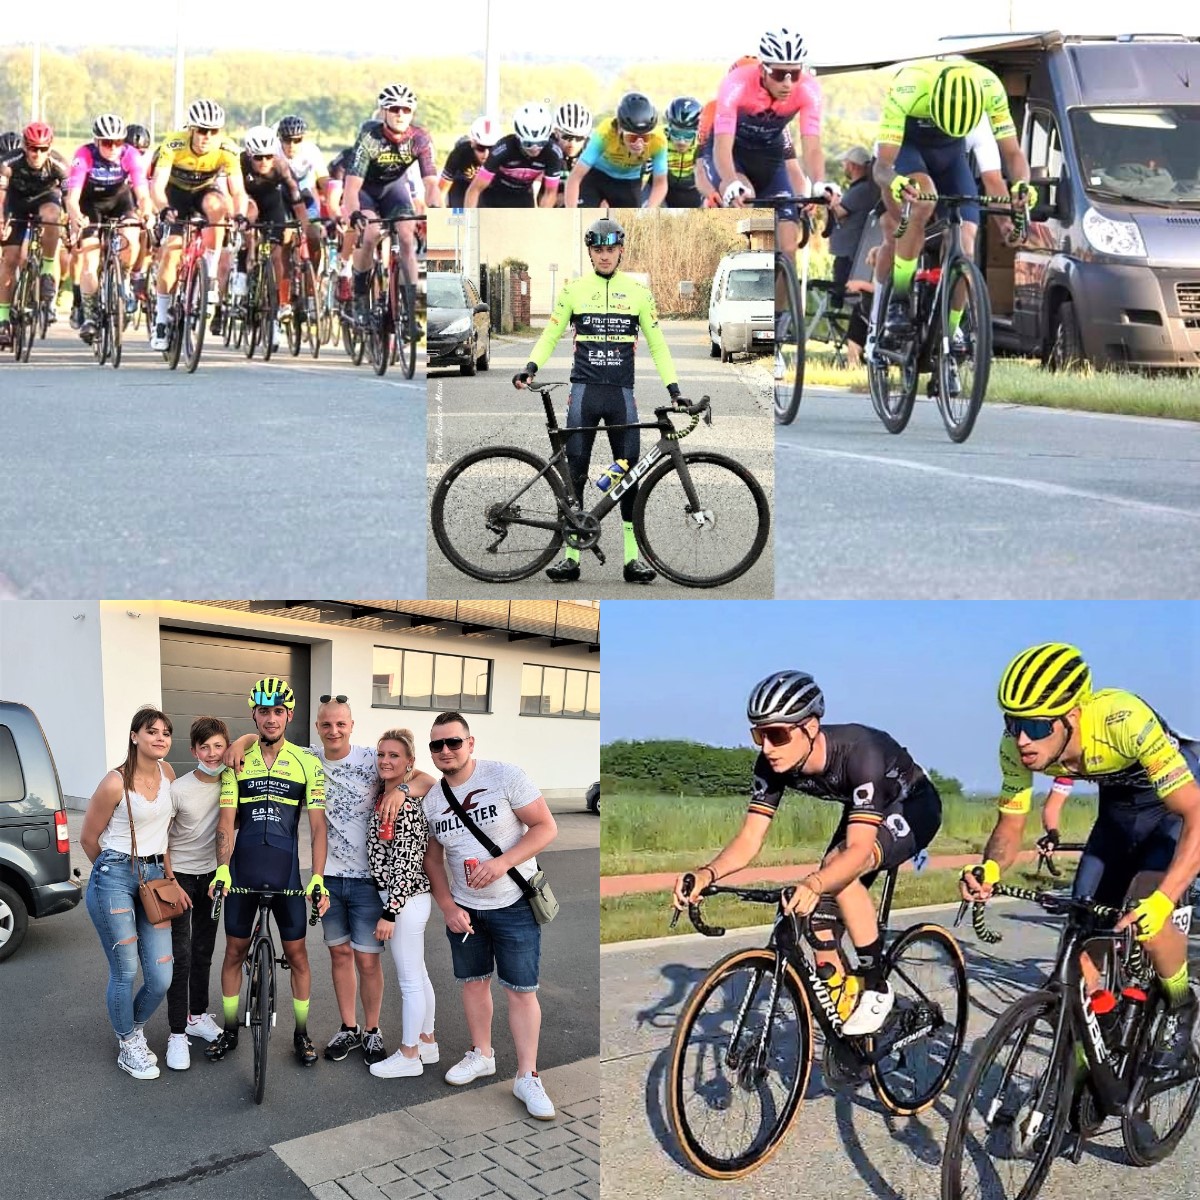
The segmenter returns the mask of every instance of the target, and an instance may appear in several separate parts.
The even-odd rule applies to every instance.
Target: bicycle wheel
[[[261,1104],[264,1096],[267,1071],[268,1053],[273,1005],[274,961],[270,942],[264,938],[257,943],[251,977],[248,1012],[254,1052],[254,1098],[256,1104]]]
[[[278,286],[272,260],[268,258],[262,262],[260,278],[259,309],[259,335],[262,347],[263,361],[269,361],[275,349],[275,329],[278,317]]]
[[[397,268],[393,273],[391,286],[392,296],[391,307],[396,316],[395,344],[402,372],[406,379],[412,379],[415,373],[418,345],[418,326],[416,306],[416,288],[401,278],[401,273]]]
[[[775,254],[775,288],[776,302],[775,325],[774,410],[777,424],[787,425],[793,422],[798,412],[802,396],[805,361],[805,324],[794,266],[784,254]],[[785,306],[780,308],[781,299]]]
[[[775,952],[765,948],[751,948],[731,953],[716,963],[687,999],[679,1017],[671,1047],[667,1084],[669,1121],[676,1140],[693,1169],[710,1178],[735,1179],[763,1165],[778,1150],[799,1109],[811,1070],[813,1041],[811,1010],[801,982],[793,966],[787,964],[773,1015],[769,1007],[774,978]]]
[[[766,545],[770,527],[770,510],[764,491],[753,474],[741,464],[721,454],[706,451],[682,452],[692,494],[672,458],[661,462],[638,486],[632,518],[639,549],[654,567],[669,580],[690,587],[715,587],[740,577],[754,565]]]
[[[243,302],[245,306],[245,318],[243,351],[247,359],[252,358],[260,336],[261,322],[260,301],[262,290],[262,273],[260,264],[256,261],[250,268],[248,273],[246,297]]]
[[[366,334],[367,347],[372,368],[377,376],[384,376],[390,361],[393,312],[388,307],[388,289],[382,277],[382,268],[377,265],[371,274],[369,297],[369,317]]]
[[[870,1079],[876,1094],[889,1109],[903,1116],[913,1115],[930,1106],[945,1089],[955,1068],[965,1035],[969,1005],[966,973],[960,948],[952,935],[938,925],[924,925],[905,930],[886,952],[885,976],[897,996],[886,1026],[873,1039],[874,1050],[888,1049],[887,1055],[871,1066]]]
[[[1065,1134],[1074,1075],[1074,1053],[1070,1037],[1064,1037],[1053,1062],[1055,1028],[1063,996],[1040,990],[1018,999],[1001,1016],[974,1054],[950,1121],[942,1165],[941,1200],[1005,1197],[1014,1200],[1031,1200],[1040,1189]],[[1052,1080],[1048,1097],[1049,1111],[1034,1110],[1037,1097],[1046,1079]]]
[[[168,342],[167,348],[162,352],[171,371],[177,369],[183,345],[184,317],[184,303],[181,291],[186,285],[186,277],[177,277],[175,285],[170,297],[167,332]]]
[[[125,297],[120,262],[114,256],[106,266],[104,284],[101,289],[103,298],[104,312],[103,324],[105,328],[106,344],[106,354],[111,357],[113,369],[119,368],[122,356],[122,335],[125,325]]]
[[[904,347],[894,350],[877,349],[874,361],[868,361],[868,382],[874,410],[889,433],[898,434],[904,430],[912,416],[919,380],[918,354],[917,338],[908,339]],[[884,286],[883,298],[878,310],[880,314],[886,313],[890,301],[891,285],[889,281]]]
[[[292,357],[298,357],[303,344],[303,329],[301,317],[303,303],[301,277],[298,264],[292,267],[290,275],[291,314],[286,320],[286,338],[289,351]]]
[[[14,341],[14,356],[17,362],[28,363],[35,334],[37,291],[37,277],[27,264],[18,277],[11,313]]]
[[[485,582],[508,582],[530,577],[550,562],[564,541],[560,507],[569,504],[563,482],[545,460],[527,450],[513,447],[489,447],[470,453],[451,465],[439,482],[431,504],[431,521],[436,542],[447,559],[460,571]],[[522,522],[537,521],[537,526]]]
[[[954,443],[961,443],[970,435],[983,403],[989,378],[992,355],[991,313],[986,283],[977,265],[966,257],[956,257],[944,270],[939,313],[940,337],[937,355],[938,387],[938,406],[949,437]],[[951,318],[956,312],[960,315],[956,325]]]
[[[194,373],[199,364],[207,327],[207,309],[209,280],[207,263],[204,258],[199,258],[188,275],[183,302],[183,330],[184,352],[187,373]]]
[[[297,313],[297,302],[302,315],[304,335],[308,342],[311,356],[315,359],[319,357],[321,345],[318,284],[313,266],[310,262],[304,264],[301,273],[301,292],[299,302],[293,295],[293,312]]]

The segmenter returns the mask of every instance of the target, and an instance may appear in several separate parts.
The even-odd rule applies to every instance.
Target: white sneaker
[[[188,1015],[186,1030],[188,1036],[197,1036],[208,1042],[213,1042],[219,1037],[222,1031],[210,1014],[204,1013],[198,1016],[194,1015]]]
[[[186,1034],[171,1034],[168,1039],[166,1058],[166,1065],[173,1070],[186,1070],[190,1068],[190,1044]]]
[[[555,1110],[545,1091],[540,1078],[536,1072],[516,1077],[513,1087],[513,1094],[524,1103],[530,1115],[540,1120],[552,1120],[555,1116]]]
[[[160,1072],[158,1066],[150,1057],[144,1042],[138,1039],[135,1034],[120,1041],[120,1049],[117,1062],[119,1067],[137,1080],[158,1078]]]
[[[292,306],[289,304],[280,304],[277,311],[277,316],[280,321],[283,321],[291,318],[292,314]]]
[[[423,1065],[420,1057],[410,1058],[403,1055],[402,1051],[398,1050],[384,1060],[370,1064],[369,1069],[372,1075],[383,1078],[391,1078],[407,1076],[420,1076],[423,1072]]]
[[[495,1074],[495,1056],[484,1056],[479,1049],[472,1047],[460,1062],[445,1073],[445,1082],[456,1086],[466,1084],[479,1077]]]
[[[440,1056],[437,1042],[428,1043],[423,1041],[418,1041],[418,1056],[421,1062],[425,1064],[435,1064],[439,1062]]]
[[[885,982],[883,991],[863,990],[860,994],[858,1003],[850,1017],[843,1025],[843,1033],[848,1036],[861,1036],[875,1033],[882,1027],[895,1002],[895,993]]]
[[[153,333],[150,338],[150,349],[158,351],[166,350],[168,346],[167,329],[165,323],[156,323]]]
[[[156,1054],[149,1046],[144,1031],[144,1027],[139,1027],[135,1026],[134,1032],[130,1037],[138,1040],[152,1062],[157,1063],[158,1059]]]
[[[272,338],[271,347],[272,351],[278,350],[280,347],[282,336],[280,323],[277,319],[272,326]]]

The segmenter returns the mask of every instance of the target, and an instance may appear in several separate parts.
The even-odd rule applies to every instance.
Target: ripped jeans
[[[110,969],[106,998],[109,1018],[118,1037],[128,1037],[136,1026],[144,1025],[164,999],[171,984],[173,964],[171,925],[156,929],[148,920],[138,897],[138,885],[127,854],[103,849],[93,865],[86,892],[86,907],[99,935]],[[145,879],[163,878],[163,867],[158,862],[148,861],[142,864]],[[140,961],[143,984],[134,995]]]

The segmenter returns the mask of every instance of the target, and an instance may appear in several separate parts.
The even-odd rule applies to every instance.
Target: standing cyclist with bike
[[[312,875],[303,895],[319,895],[318,911],[323,915],[330,905],[322,880],[328,846],[324,810],[324,772],[317,757],[285,740],[284,733],[294,714],[295,696],[286,679],[264,678],[253,685],[248,701],[259,740],[247,750],[242,770],[222,776],[216,847],[218,865],[208,893],[219,883],[240,890],[225,900],[226,946],[221,975],[225,1030],[204,1052],[211,1061],[218,1061],[237,1046],[240,981],[258,905],[256,891],[300,890],[299,823],[301,807],[307,807],[311,839]],[[305,943],[306,925],[305,901],[300,895],[277,895],[271,905],[290,970],[295,1020],[294,1051],[304,1066],[314,1065],[318,1057],[307,1031],[311,976]]]
[[[842,1027],[847,1036],[871,1035],[882,1027],[896,999],[884,976],[882,936],[868,889],[878,873],[899,866],[930,844],[941,825],[942,802],[935,786],[905,748],[883,731],[857,724],[823,725],[824,696],[811,674],[780,669],[754,686],[746,707],[753,741],[762,749],[755,764],[749,810],[739,833],[710,863],[695,869],[692,894],[683,892],[684,874],[675,881],[674,907],[681,909],[698,900],[704,887],[750,864],[760,851],[784,791],[789,788],[845,807],[820,867],[798,884],[785,910],[803,916],[813,913],[823,896],[832,896],[854,944],[863,987],[857,1005]],[[814,927],[818,964],[838,963],[836,923],[818,912]]]

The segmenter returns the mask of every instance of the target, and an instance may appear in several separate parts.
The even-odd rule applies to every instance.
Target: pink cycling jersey
[[[728,73],[719,87],[713,128],[716,134],[735,134],[738,143],[747,147],[776,148],[782,146],[783,131],[794,118],[798,119],[800,136],[819,136],[821,130],[822,94],[817,78],[811,74],[803,74],[786,99],[774,100],[762,83],[762,65],[756,62],[738,67]]]
[[[125,143],[117,160],[111,161],[102,157],[94,144],[86,144],[76,151],[66,185],[67,191],[84,188],[91,198],[100,198],[114,194],[127,182],[134,188],[145,187],[147,182],[145,167],[142,156],[134,146]]]

